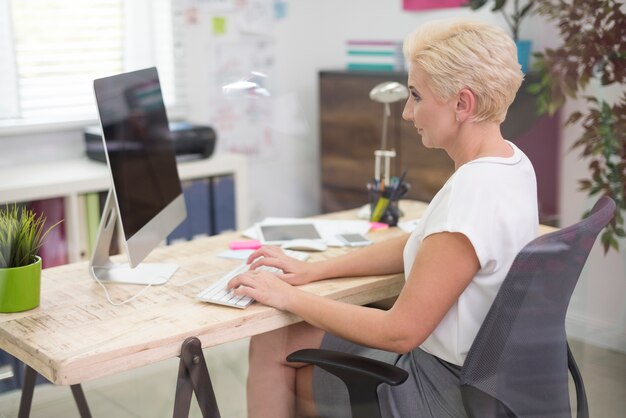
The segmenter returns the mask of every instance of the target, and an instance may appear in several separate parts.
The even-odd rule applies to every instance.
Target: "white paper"
[[[407,221],[399,222],[397,226],[402,230],[405,232],[410,233],[416,228],[421,219],[417,218],[412,220]]]
[[[328,246],[345,246],[344,242],[343,242],[337,238],[337,234],[342,234],[355,233],[364,235],[369,231],[370,226],[368,221],[358,220],[320,220],[315,222],[315,224]]]
[[[240,260],[246,261],[250,255],[255,251],[253,250],[228,250],[218,254],[217,256],[221,258]]]
[[[239,27],[241,32],[246,34],[265,35],[270,35],[272,32],[274,20],[274,6],[272,0],[248,0],[239,14]]]

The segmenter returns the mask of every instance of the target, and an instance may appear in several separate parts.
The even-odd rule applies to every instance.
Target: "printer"
[[[191,124],[187,122],[171,122],[169,126],[177,160],[187,160],[205,158],[210,157],[214,151],[216,139],[216,134],[212,127]],[[102,137],[102,132],[100,126],[92,126],[86,128],[84,132],[84,136],[86,148],[86,155],[91,159],[102,162],[106,162]]]

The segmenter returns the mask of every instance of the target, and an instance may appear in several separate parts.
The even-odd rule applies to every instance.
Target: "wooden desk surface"
[[[179,355],[182,342],[188,337],[195,336],[207,347],[254,335],[300,321],[298,317],[255,303],[244,310],[240,310],[196,301],[194,295],[241,262],[219,258],[215,255],[225,250],[229,242],[240,237],[236,232],[156,249],[145,262],[173,262],[181,267],[166,285],[149,287],[139,298],[121,306],[108,304],[102,288],[89,276],[87,262],[72,264],[44,270],[42,277],[41,305],[34,310],[13,314],[0,314],[0,347],[28,364],[53,383],[63,385],[75,384],[171,358]],[[355,304],[365,304],[397,295],[403,284],[402,274],[389,276],[327,280],[306,285],[303,289],[319,295]],[[123,300],[142,290],[138,285],[107,285],[113,301]],[[400,206],[410,220],[419,216],[427,205],[417,202],[402,202]],[[311,254],[310,262],[336,256],[351,250],[346,248],[330,248],[327,252]],[[370,234],[375,242],[403,234],[398,227]],[[354,219],[354,210],[320,217],[336,219]]]

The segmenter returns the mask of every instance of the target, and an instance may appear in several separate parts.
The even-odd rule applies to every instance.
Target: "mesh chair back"
[[[614,215],[615,203],[609,197],[603,197],[596,204],[587,218],[571,226],[535,239],[525,246],[516,257],[469,352],[461,374],[461,388],[466,409],[471,416],[570,417],[570,410],[567,373],[568,367],[568,350],[564,323],[567,308],[573,291],[586,260],[600,230],[608,224]],[[485,396],[499,404],[496,409],[484,402]]]

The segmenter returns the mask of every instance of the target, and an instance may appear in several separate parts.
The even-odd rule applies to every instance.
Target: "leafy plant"
[[[519,38],[519,32],[521,23],[526,16],[530,16],[535,0],[529,0],[522,3],[518,0],[513,0],[513,11],[508,15],[505,8],[507,0],[494,0],[493,12],[500,11],[505,19],[506,23],[510,30],[513,38],[516,42]],[[481,8],[492,0],[469,0],[468,5],[473,11]]]
[[[563,43],[557,49],[550,49],[534,54],[535,60],[533,67],[539,74],[539,81],[529,87],[529,91],[538,95],[537,100],[538,112],[553,114],[565,104],[567,100],[583,99],[586,104],[586,110],[573,112],[567,119],[566,126],[580,123],[583,133],[572,145],[572,149],[579,149],[582,158],[589,161],[590,178],[579,181],[580,190],[587,192],[589,196],[608,195],[615,200],[619,209],[614,219],[606,228],[601,237],[605,252],[612,248],[619,250],[618,237],[625,237],[623,212],[626,208],[625,192],[626,182],[626,91],[623,87],[626,80],[626,17],[622,9],[622,3],[614,0],[536,0],[538,14],[543,15],[558,26]],[[620,97],[611,104],[607,99],[585,94],[591,80],[596,80],[607,92],[609,86],[622,89]]]
[[[62,221],[60,221],[53,225],[44,232],[46,218],[42,215],[37,215],[31,210],[15,205],[11,207],[7,205],[4,209],[0,209],[0,268],[8,268],[25,266],[33,263],[44,241],[45,236],[56,226]]]

